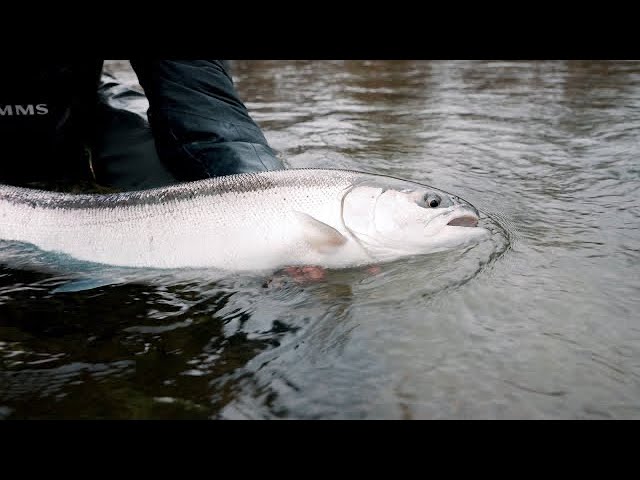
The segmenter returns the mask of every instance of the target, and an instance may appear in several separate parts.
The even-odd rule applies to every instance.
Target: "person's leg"
[[[238,173],[285,169],[284,165],[269,145],[261,129],[251,117],[239,97],[227,68],[226,62],[218,60],[131,60],[132,65],[150,102],[149,117],[159,156],[178,180],[184,181]]]
[[[177,181],[159,159],[146,114],[148,102],[144,94],[109,73],[103,73],[100,87],[98,89],[98,102],[95,138],[90,161],[91,168],[97,183],[102,186],[129,191],[164,186]]]

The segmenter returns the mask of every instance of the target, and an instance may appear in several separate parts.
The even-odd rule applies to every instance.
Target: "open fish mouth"
[[[469,214],[465,214],[454,218],[450,220],[447,224],[449,226],[475,227],[477,227],[478,223],[478,217]]]

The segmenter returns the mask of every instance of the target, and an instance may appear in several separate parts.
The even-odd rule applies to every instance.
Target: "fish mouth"
[[[447,224],[449,226],[474,227],[477,227],[478,223],[478,217],[470,214],[463,214],[465,215],[458,216],[450,220]]]

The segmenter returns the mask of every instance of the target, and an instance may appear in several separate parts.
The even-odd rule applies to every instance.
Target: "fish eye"
[[[428,206],[432,208],[434,208],[438,207],[441,203],[441,199],[438,195],[432,194],[426,194],[424,198],[424,203]]]

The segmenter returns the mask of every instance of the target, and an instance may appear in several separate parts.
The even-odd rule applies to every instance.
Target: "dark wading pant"
[[[148,103],[145,95],[116,81],[113,77],[104,74],[98,92],[98,105],[96,115],[96,133],[90,155],[86,160],[92,176],[98,184],[125,190],[137,190],[176,183],[177,178],[159,158],[146,113]]]
[[[13,89],[0,81],[0,108],[15,115],[0,115],[0,181],[14,184],[74,179],[94,181],[100,185],[126,190],[140,189],[228,174],[283,169],[284,165],[268,144],[261,130],[251,117],[235,90],[226,62],[214,60],[171,61],[167,60],[131,60],[132,65],[145,94],[118,82],[112,76],[102,73],[102,62],[95,62],[90,76],[87,68],[66,67],[48,75],[41,74],[36,81],[21,83],[19,72],[14,77]],[[48,115],[16,115],[16,105],[23,105],[19,113],[23,113],[28,104],[47,106]],[[32,68],[29,72],[35,78],[35,73]]]

